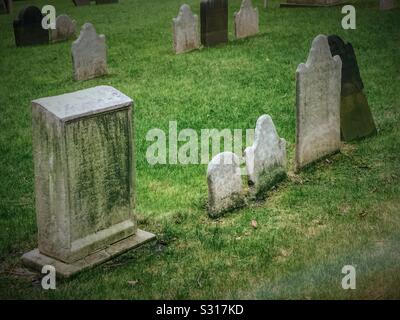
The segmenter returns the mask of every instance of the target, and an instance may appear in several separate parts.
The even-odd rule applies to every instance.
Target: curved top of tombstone
[[[29,6],[24,8],[20,11],[16,20],[19,21],[24,24],[34,24],[41,23],[43,16],[41,11],[38,7],[34,6]]]
[[[72,48],[79,46],[83,43],[91,42],[97,40],[105,40],[105,36],[103,35],[98,35],[94,27],[91,23],[87,22],[82,26],[78,39],[74,41],[72,45],[74,47]]]
[[[184,4],[180,7],[178,15],[176,18],[173,18],[173,21],[176,22],[191,20],[194,18],[196,19],[196,15],[193,14],[189,5],[185,4]]]
[[[250,0],[243,0],[241,4],[241,8],[252,8],[252,1]]]
[[[234,169],[235,173],[241,174],[240,173],[240,162],[239,157],[235,154],[229,151],[225,151],[225,152],[220,153],[213,157],[211,161],[209,162],[207,170],[207,175],[209,176],[214,174],[214,172],[220,170],[221,166],[229,166],[236,169]]]

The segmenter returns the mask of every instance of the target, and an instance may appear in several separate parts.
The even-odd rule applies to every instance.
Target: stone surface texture
[[[308,58],[307,62],[299,65],[296,72],[296,85],[297,89],[296,106],[296,143],[295,170],[298,171],[303,167],[323,157],[340,150],[340,104],[341,82],[341,73],[342,63],[339,56],[332,57],[327,37],[323,35],[319,35],[314,40]]]
[[[36,206],[38,230],[38,249],[41,254],[67,264],[73,264],[126,238],[134,236],[137,230],[134,212],[134,176],[132,130],[131,126],[132,112],[132,100],[114,88],[107,86],[96,87],[58,96],[39,99],[32,102],[33,146],[35,173]]]
[[[43,16],[40,9],[34,6],[28,6],[20,11],[18,17],[13,23],[14,33],[16,46],[26,46],[48,44],[49,42],[49,31],[42,28],[42,20]]]
[[[234,25],[235,37],[239,39],[239,38],[243,38],[251,36],[257,34],[259,31],[259,14],[257,8],[253,8],[251,0],[243,0],[239,12],[234,14]]]
[[[208,212],[211,217],[218,217],[225,212],[236,208],[241,205],[242,197],[242,184],[240,168],[240,162],[238,156],[231,152],[224,152],[215,156],[208,165],[207,175],[208,187]]]
[[[189,51],[199,48],[200,44],[200,39],[198,29],[198,16],[193,14],[190,8],[186,3],[180,7],[179,13],[177,17],[173,19],[173,46],[174,52],[178,54]]]
[[[104,35],[97,35],[96,31],[91,23],[85,23],[82,28],[79,37],[72,45],[72,55],[74,74],[74,80],[85,80],[101,76],[107,73],[106,44]]]
[[[76,21],[71,19],[68,15],[63,14],[63,15],[58,16],[56,19],[56,29],[51,29],[50,32],[51,41],[54,42],[65,41],[70,39],[75,36],[76,26]]]
[[[380,0],[379,6],[380,10],[384,11],[385,10],[390,10],[394,8],[395,8],[395,1],[393,0]]]
[[[354,49],[350,43],[346,43],[339,37],[335,35],[330,35],[328,39],[332,55],[339,55],[342,61],[341,96],[340,120],[341,132],[341,138],[345,141],[349,141],[373,135],[377,133],[376,127],[368,103],[367,99],[363,92],[364,85],[360,73]]]
[[[285,139],[279,137],[273,122],[269,115],[263,115],[257,120],[255,132],[255,139],[253,145],[245,149],[245,156],[246,166],[250,182],[254,185],[254,189],[256,197],[263,197],[266,191],[268,190],[286,177],[286,143]]]
[[[200,4],[201,35],[201,43],[205,46],[214,46],[219,44],[228,42],[228,0],[202,0]]]

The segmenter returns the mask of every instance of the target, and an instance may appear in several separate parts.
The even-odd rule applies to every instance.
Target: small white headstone
[[[180,7],[179,13],[177,17],[173,19],[173,44],[174,50],[177,54],[193,50],[199,48],[200,44],[200,39],[198,29],[198,16],[193,14],[190,8],[186,3]]]
[[[103,35],[97,35],[96,31],[91,23],[85,23],[82,28],[79,37],[72,45],[72,55],[75,80],[85,80],[101,76],[107,73],[106,51],[105,36]]]
[[[208,185],[208,212],[211,217],[217,217],[227,211],[231,210],[240,206],[242,202],[242,184],[240,168],[240,162],[238,156],[231,152],[224,152],[215,156],[208,165],[207,175]]]
[[[332,153],[337,152],[340,148],[340,110],[341,88],[341,71],[342,63],[339,56],[332,57],[327,37],[323,35],[319,35],[313,41],[307,62],[299,65],[296,72],[297,90],[297,107],[296,150],[295,163],[296,171],[310,163]]]
[[[250,147],[246,148],[245,153],[246,166],[249,177],[249,181],[254,184],[254,189],[256,196],[264,196],[265,192],[286,177],[286,143],[285,139],[279,137],[273,122],[269,115],[263,115],[257,120],[255,132],[255,139],[254,144]]]
[[[71,38],[75,35],[76,25],[76,21],[71,19],[68,15],[63,14],[63,15],[58,16],[56,19],[56,29],[51,29],[50,38],[51,36],[51,41],[54,42],[65,41]]]
[[[236,38],[243,38],[251,36],[257,34],[259,31],[259,16],[257,8],[253,8],[251,0],[243,0],[241,6],[240,11],[234,14],[234,24],[235,34]]]

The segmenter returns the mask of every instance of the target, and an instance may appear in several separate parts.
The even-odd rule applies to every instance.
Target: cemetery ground
[[[67,299],[133,299],[300,298],[367,299],[400,298],[400,125],[399,55],[400,33],[399,9],[380,13],[375,0],[355,1],[357,12],[357,30],[341,29],[341,7],[280,9],[277,1],[269,1],[271,7],[265,12],[261,0],[253,1],[260,14],[260,34],[245,40],[233,40],[233,12],[240,8],[240,0],[229,0],[229,44],[178,55],[173,54],[171,23],[183,2],[172,0],[122,0],[116,5],[74,7],[71,1],[30,0],[29,4],[37,5],[54,4],[58,14],[65,13],[77,21],[79,28],[86,22],[92,22],[98,33],[106,35],[109,75],[84,82],[75,82],[72,76],[71,41],[43,46],[15,48],[11,21],[27,1],[15,2],[13,15],[0,15],[0,163],[1,173],[0,196],[0,298]],[[37,246],[30,100],[92,87],[97,85],[111,85],[134,99],[137,209],[139,228],[157,234],[157,242],[140,248],[65,281],[58,281],[56,290],[42,290],[39,276],[22,268],[21,255]],[[151,143],[144,138],[150,129],[159,128],[167,132],[169,121],[177,121],[178,129],[193,128],[200,134],[201,128],[240,129],[254,128],[257,118],[264,113],[271,115],[280,136],[287,140],[289,174],[287,180],[268,193],[265,201],[256,202],[216,220],[210,219],[206,212],[207,192],[206,165],[149,165],[146,160],[146,149]],[[319,34],[337,34],[354,46],[369,103],[378,129],[378,136],[342,145],[341,152],[317,163],[297,174],[293,173],[295,133],[295,71],[299,63],[306,61],[312,39]],[[357,272],[357,290],[342,290],[342,267],[353,264]],[[194,13],[199,14],[198,0],[187,0]],[[257,228],[251,225],[252,220],[257,221]]]

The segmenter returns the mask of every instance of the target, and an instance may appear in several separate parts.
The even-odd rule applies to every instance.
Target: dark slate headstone
[[[12,0],[0,0],[0,14],[9,14],[11,12],[12,4]]]
[[[228,0],[202,0],[200,6],[201,30],[201,43],[205,46],[212,46],[216,45],[220,43],[226,43],[228,40]]]
[[[79,6],[90,5],[90,0],[73,0],[73,2],[75,6]]]
[[[96,0],[96,3],[97,5],[101,4],[105,4],[118,3],[118,0]]]
[[[369,108],[367,99],[363,92],[364,86],[361,77],[355,53],[353,47],[350,43],[345,44],[341,38],[335,35],[330,35],[328,40],[332,56],[339,55],[342,61],[341,97],[341,109],[340,113],[341,133],[342,140],[348,141],[373,135],[377,132],[370,108]]]
[[[43,16],[39,8],[34,6],[30,6],[21,10],[19,14],[17,19],[13,22],[15,41],[17,46],[25,46],[45,44],[49,44],[49,31],[42,28],[42,23]]]

